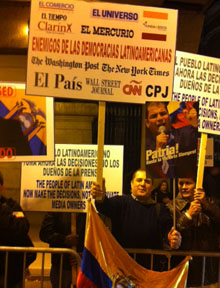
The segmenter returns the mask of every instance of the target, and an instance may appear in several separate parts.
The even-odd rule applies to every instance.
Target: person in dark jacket
[[[3,176],[0,171],[0,246],[14,246],[19,247],[32,246],[32,243],[28,235],[29,229],[29,221],[25,216],[23,211],[19,204],[11,198],[7,198],[3,195],[5,192],[3,184]],[[23,253],[19,252],[9,252],[8,261],[7,287],[8,288],[22,288],[23,272],[23,259],[24,261]],[[5,267],[5,252],[0,252],[0,288],[4,287]],[[27,254],[26,260],[30,259],[30,263],[26,262],[26,267],[36,259],[36,254],[30,254],[32,255]],[[31,255],[32,259],[29,258]]]
[[[196,189],[195,179],[189,178],[178,178],[178,185],[179,193],[176,198],[176,225],[182,236],[182,242],[179,250],[190,251],[204,251],[219,252],[220,212],[220,208],[212,198],[206,197],[204,189]],[[202,257],[198,257],[194,256],[189,265],[189,269],[187,287],[200,287],[202,279]],[[204,285],[209,285],[218,282],[218,258],[212,257],[206,257],[206,267],[205,271]],[[173,207],[171,201],[169,207],[172,214],[173,212]]]
[[[163,179],[159,184],[157,188],[152,191],[152,196],[151,194],[152,199],[154,199],[157,203],[161,203],[168,204],[169,201],[171,200],[172,196],[170,193],[167,180]]]
[[[40,232],[39,234],[41,241],[48,243],[50,247],[55,248],[69,248],[76,247],[78,253],[82,252],[84,243],[85,227],[85,221],[86,217],[85,213],[77,213],[76,218],[76,235],[71,232],[71,213],[65,212],[47,212],[45,216],[41,226]],[[72,281],[72,267],[74,264],[74,259],[71,259],[70,254],[65,254],[63,258],[62,284],[61,288],[70,288]],[[60,254],[52,254],[52,264],[50,273],[50,277],[51,283],[53,288],[59,288]]]
[[[172,249],[177,249],[181,242],[181,237],[180,233],[172,228],[172,217],[170,216],[169,209],[162,203],[158,212],[155,203],[151,198],[152,184],[152,179],[146,177],[146,170],[137,170],[133,175],[131,183],[131,195],[127,195],[117,196],[109,198],[105,197],[105,189],[101,189],[98,183],[94,182],[91,187],[91,194],[95,200],[96,198],[95,204],[98,211],[111,219],[112,225],[112,234],[123,248],[163,249],[163,245],[166,241]],[[149,259],[145,254],[145,258],[141,256],[136,258],[137,262],[143,266],[149,268]],[[160,270],[164,268],[160,266],[160,263],[155,263],[154,270]]]

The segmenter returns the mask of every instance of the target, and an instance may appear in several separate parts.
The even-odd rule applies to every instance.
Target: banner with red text
[[[108,3],[89,1],[71,1],[67,0],[57,1],[36,0],[31,2],[31,13],[28,52],[27,79],[27,94],[45,96],[94,100],[139,103],[161,100],[170,101],[172,96],[173,77],[176,41],[177,19],[177,10],[160,8]]]
[[[1,133],[0,142],[0,161],[10,162],[21,161],[43,161],[54,160],[54,118],[53,99],[46,97],[29,96],[25,94],[25,83],[8,83],[0,83],[0,135]]]

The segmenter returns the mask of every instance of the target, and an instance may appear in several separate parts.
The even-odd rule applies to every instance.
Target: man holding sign
[[[195,179],[191,178],[178,178],[178,185],[179,193],[176,199],[176,203],[177,229],[181,232],[182,238],[182,243],[179,249],[186,251],[219,251],[219,244],[218,237],[219,239],[220,207],[211,198],[207,198],[203,189],[195,189],[196,185]],[[193,257],[192,261],[190,261],[188,281],[188,287],[200,287],[202,279],[202,269],[203,261],[202,257]],[[204,285],[209,285],[218,282],[218,258],[206,257],[206,267],[205,271]],[[169,206],[170,210],[173,211],[173,205],[170,201]]]
[[[169,211],[162,202],[158,209],[151,198],[152,184],[152,179],[148,178],[145,170],[137,170],[133,175],[131,183],[131,195],[116,196],[108,199],[105,195],[105,190],[101,189],[98,183],[94,182],[91,188],[91,195],[96,199],[102,199],[100,200],[96,200],[95,204],[98,211],[106,216],[110,217],[112,224],[112,233],[121,246],[125,248],[135,248],[162,249],[164,242],[168,242],[171,249],[178,249],[181,243],[181,237],[180,233],[172,228],[172,218],[169,213]],[[140,255],[136,259],[138,263],[145,267],[149,268],[150,258],[146,255]],[[154,270],[162,270],[163,268],[160,262],[154,260]]]

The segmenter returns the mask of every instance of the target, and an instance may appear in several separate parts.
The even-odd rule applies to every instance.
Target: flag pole
[[[207,134],[205,133],[201,133],[200,147],[199,152],[198,166],[197,173],[196,185],[196,189],[203,188],[203,178],[204,174],[205,158],[206,153],[207,139]],[[200,215],[201,214],[197,215],[196,223],[197,227],[199,223],[199,219]]]
[[[175,206],[176,202],[175,199],[176,201],[176,184],[175,186],[176,182],[174,177],[173,180],[173,226],[176,231],[176,210]]]

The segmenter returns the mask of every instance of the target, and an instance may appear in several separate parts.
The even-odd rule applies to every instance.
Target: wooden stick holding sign
[[[204,187],[203,186],[203,179],[204,173],[205,159],[207,143],[207,134],[202,132],[201,137],[199,153],[198,169],[197,172],[196,189]]]
[[[203,133],[202,132],[201,137],[199,153],[198,167],[197,174],[196,185],[196,189],[203,188],[203,178],[204,174],[205,158],[206,153],[207,139],[207,134]],[[196,219],[197,225],[196,223],[197,227],[199,223],[199,219],[200,215],[197,215],[197,221]]]
[[[103,191],[105,187],[103,187],[103,167],[104,145],[105,125],[105,117],[106,107],[106,103],[100,100],[99,105],[98,125],[98,137],[97,141],[98,145],[97,158],[97,177],[96,181],[100,186],[102,191]],[[101,215],[101,217],[106,226],[111,230],[111,223],[110,218],[104,215]],[[102,200],[102,196],[98,196],[100,197],[96,197],[96,200]]]
[[[173,201],[172,199],[173,203],[173,226],[176,231],[176,208],[175,210],[176,204],[175,206],[176,202],[176,180],[174,177],[173,182]]]
[[[102,189],[105,187],[102,187],[103,169],[103,160],[104,144],[105,126],[105,116],[106,106],[105,102],[101,101],[100,100],[99,104],[98,127],[98,137],[97,141],[98,145],[97,158],[97,178],[96,180]]]

